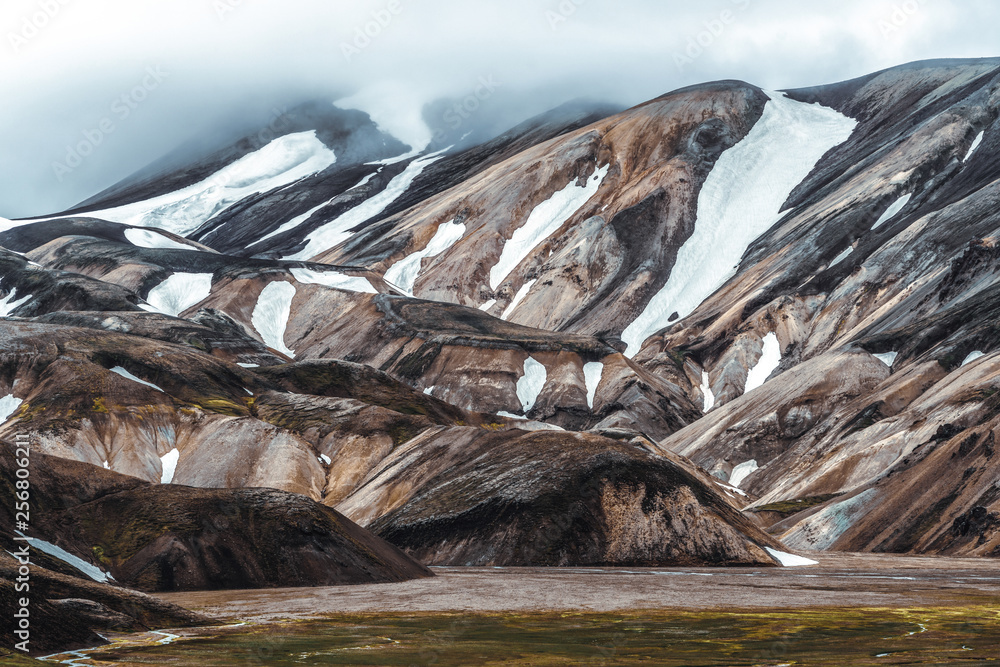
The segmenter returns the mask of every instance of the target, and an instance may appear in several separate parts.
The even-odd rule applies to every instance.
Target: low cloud
[[[503,84],[488,103],[504,110],[509,125],[573,98],[582,97],[631,105],[688,84],[733,77],[771,88],[807,86],[850,78],[914,59],[994,56],[1000,7],[986,0],[957,3],[942,0],[844,1],[834,4],[763,0],[719,0],[697,3],[651,0],[368,0],[347,2],[340,0],[173,0],[159,4],[126,0],[4,0],[0,9],[0,71],[5,97],[0,113],[0,217],[28,216],[64,209],[110,185],[187,141],[205,145],[267,121],[275,108],[314,98],[333,100],[374,94],[372,90],[406,90],[405,106],[421,105],[443,97],[467,99],[487,77]],[[417,136],[413,109],[404,109],[391,120]],[[83,142],[96,142],[98,129],[103,135],[87,156],[71,154]],[[146,86],[150,69],[167,74],[153,87]],[[113,105],[124,98],[130,102],[126,119]],[[80,163],[59,177],[55,164]]]

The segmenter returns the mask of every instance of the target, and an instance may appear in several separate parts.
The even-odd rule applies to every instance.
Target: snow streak
[[[575,181],[569,183],[564,189],[557,192],[534,209],[523,226],[517,229],[506,243],[497,264],[490,271],[490,288],[496,290],[510,274],[539,244],[558,230],[596,194],[610,169],[610,164],[602,168],[596,170],[583,187],[577,187]]]
[[[338,245],[353,235],[352,229],[380,214],[409,189],[413,182],[423,171],[426,167],[443,158],[447,149],[413,160],[403,172],[390,181],[383,191],[373,196],[329,222],[313,231],[306,236],[307,245],[303,250],[284,258],[290,260],[307,260]]]
[[[452,220],[444,223],[439,226],[433,238],[423,250],[413,253],[392,265],[385,274],[385,280],[399,288],[407,294],[412,295],[418,277],[422,267],[422,259],[436,257],[450,248],[462,238],[466,231],[466,224],[456,223]]]

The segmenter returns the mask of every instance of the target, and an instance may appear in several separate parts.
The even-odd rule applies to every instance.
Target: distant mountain
[[[1000,59],[916,62],[841,84],[778,92],[731,80],[689,87],[623,111],[585,102],[562,107],[488,139],[452,137],[418,148],[388,134],[366,114],[317,103],[300,108],[280,134],[261,133],[190,164],[150,169],[66,214],[35,221],[0,221],[1,439],[28,433],[42,452],[143,480],[145,493],[195,501],[203,490],[270,487],[334,509],[426,564],[560,565],[781,564],[786,550],[823,549],[1000,556],[1000,492],[996,484],[1000,335]],[[72,545],[68,524],[47,537]]]

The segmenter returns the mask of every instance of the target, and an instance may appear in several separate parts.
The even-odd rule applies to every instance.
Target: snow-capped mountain
[[[779,564],[781,549],[840,549],[983,555],[1000,554],[1000,510],[994,432],[1000,428],[997,239],[1000,229],[1000,59],[920,62],[834,85],[778,92],[731,80],[686,88],[624,111],[579,104],[562,107],[473,146],[436,143],[404,121],[321,103],[297,108],[280,133],[254,135],[187,166],[147,170],[68,212],[28,221],[0,221],[4,358],[0,383],[7,419],[0,434],[30,433],[44,453],[128,475],[150,485],[213,488],[272,487],[335,509],[426,564]],[[669,517],[689,517],[682,532]]]

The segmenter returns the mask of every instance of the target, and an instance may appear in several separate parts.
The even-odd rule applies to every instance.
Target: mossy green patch
[[[169,664],[211,667],[236,664],[266,664],[273,667],[307,665],[618,665],[653,664],[667,667],[684,665],[727,666],[775,665],[781,664],[827,666],[925,664],[929,665],[990,664],[997,661],[996,646],[1000,645],[1000,613],[994,606],[926,609],[814,609],[733,613],[668,611],[603,613],[459,614],[455,613],[338,615],[324,620],[219,629],[171,645],[93,652],[91,658],[128,664]]]
[[[786,516],[790,516],[819,505],[840,496],[841,494],[829,494],[804,498],[781,501],[754,508],[752,511],[759,512],[772,512]]]

